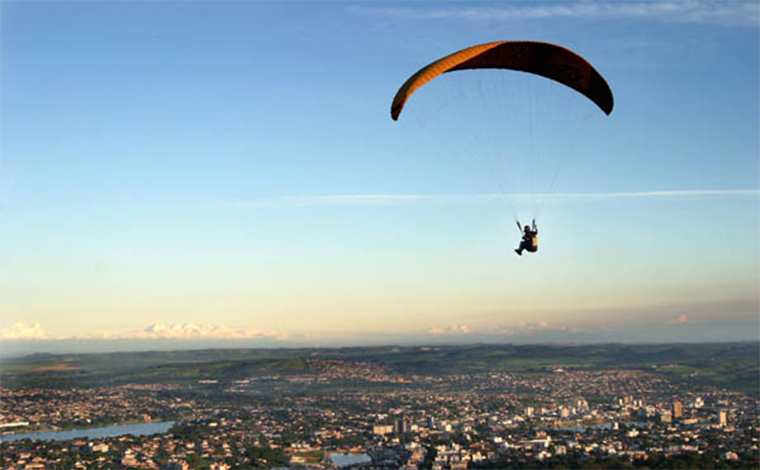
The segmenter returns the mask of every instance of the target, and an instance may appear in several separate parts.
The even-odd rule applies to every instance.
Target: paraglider
[[[391,117],[397,121],[406,102],[417,89],[444,73],[461,70],[476,69],[506,69],[526,72],[542,76],[563,84],[582,94],[592,101],[607,115],[611,114],[614,104],[612,93],[606,81],[585,59],[566,48],[549,43],[530,41],[498,41],[469,47],[442,58],[422,68],[408,79],[400,88],[394,98],[391,108]]]
[[[538,248],[538,241],[537,237],[538,233],[537,225],[534,219],[532,222],[532,227],[527,225],[524,226],[523,237],[521,242],[518,248],[514,250],[518,255],[522,256],[523,251],[533,252],[531,253],[537,252]],[[518,220],[517,224],[519,229],[521,227]]]
[[[500,69],[523,72],[544,77],[552,81],[563,85],[583,95],[608,116],[612,111],[614,104],[612,92],[604,77],[585,59],[571,50],[558,45],[543,42],[529,41],[500,41],[471,46],[441,58],[420,69],[405,81],[395,94],[391,107],[391,116],[394,121],[398,120],[407,102],[416,91],[439,76],[450,72],[479,69]],[[526,225],[524,230],[517,220],[517,215],[513,212],[515,220],[523,233],[523,237],[519,248],[514,250],[519,256],[524,251],[537,252],[537,228],[534,214],[532,227]],[[502,132],[510,132],[508,128]]]

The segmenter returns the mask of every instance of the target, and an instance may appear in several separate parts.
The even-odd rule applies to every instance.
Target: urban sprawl
[[[235,380],[205,379],[183,384],[151,384],[72,389],[0,388],[0,467],[5,469],[120,468],[162,469],[305,468],[380,468],[423,469],[510,468],[758,468],[760,425],[757,396],[713,388],[690,389],[688,382],[644,370],[579,370],[556,368],[539,372],[436,375],[401,374],[371,362],[310,359],[308,373],[259,375]],[[174,421],[166,433],[62,440],[10,440],[16,433]]]

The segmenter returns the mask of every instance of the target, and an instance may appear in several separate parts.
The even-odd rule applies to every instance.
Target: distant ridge
[[[591,345],[556,344],[502,345],[487,344],[458,346],[444,345],[348,347],[339,348],[244,348],[78,354],[35,354],[19,358],[5,358],[0,369],[0,379],[5,387],[87,387],[136,383],[193,383],[200,379],[214,379],[230,381],[263,374],[299,374],[307,371],[306,359],[315,358],[376,363],[401,373],[433,375],[499,372],[546,371],[556,368],[575,369],[639,369],[680,378],[687,378],[697,386],[715,386],[757,394],[760,377],[760,341],[747,342],[646,344],[628,344],[610,343]]]

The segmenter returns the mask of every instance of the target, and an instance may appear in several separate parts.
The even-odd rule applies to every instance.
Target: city
[[[50,431],[124,423],[170,422],[169,431],[151,435],[121,435],[95,439],[80,437],[64,441],[8,440],[13,434],[2,436],[0,466],[10,469],[72,468],[219,469],[246,468],[337,468],[358,467],[420,469],[511,468],[681,468],[758,468],[760,427],[758,395],[695,384],[659,372],[657,367],[595,370],[556,367],[510,372],[431,374],[397,372],[398,367],[371,361],[306,357],[301,373],[263,373],[241,378],[204,378],[181,384],[127,385],[72,389],[2,388],[1,425],[6,432]]]

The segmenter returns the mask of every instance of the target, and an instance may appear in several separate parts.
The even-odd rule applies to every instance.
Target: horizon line
[[[660,341],[656,340],[644,341],[623,341],[619,340],[597,341],[553,341],[549,340],[523,343],[519,342],[478,341],[470,342],[447,341],[411,343],[374,343],[362,345],[355,344],[333,345],[303,344],[251,345],[245,347],[234,345],[230,346],[212,345],[205,347],[191,347],[166,348],[154,349],[135,348],[125,349],[105,349],[98,351],[85,350],[75,351],[0,351],[0,358],[9,359],[15,359],[38,355],[54,356],[75,354],[80,355],[105,354],[156,353],[167,353],[183,351],[246,350],[324,350],[374,348],[456,348],[479,347],[519,347],[540,346],[555,347],[566,346],[589,347],[608,345],[633,346],[672,345],[719,345],[760,343],[760,339],[733,339],[729,340],[694,340]],[[184,340],[183,343],[213,343],[211,339],[199,339],[197,340]],[[64,339],[59,342],[76,341],[71,339]],[[170,340],[148,340],[152,342],[168,341]],[[225,342],[234,344],[238,340]]]

